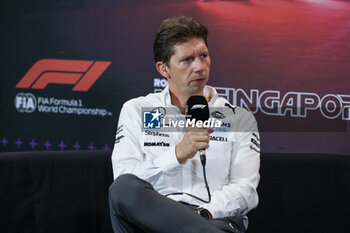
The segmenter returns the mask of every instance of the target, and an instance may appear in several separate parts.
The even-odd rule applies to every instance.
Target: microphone
[[[208,104],[206,100],[203,96],[191,96],[188,100],[186,104],[186,118],[191,120],[195,119],[196,123],[197,121],[201,121],[203,122],[209,119],[209,109]],[[199,151],[200,155],[200,159],[203,166],[205,166],[206,160],[206,153],[205,149],[200,149]]]
[[[191,96],[188,100],[186,104],[186,109],[185,111],[186,115],[186,119],[190,119],[191,120],[195,119],[195,121],[205,121],[209,119],[209,109],[208,104],[206,100],[203,96]],[[205,185],[208,195],[208,201],[206,201],[198,197],[188,193],[184,192],[178,192],[172,193],[165,195],[166,197],[170,195],[181,195],[185,194],[189,196],[205,203],[209,203],[211,202],[211,198],[210,189],[207,180],[206,175],[206,171],[205,167],[206,159],[205,149],[201,149],[199,150],[200,154],[200,158],[203,169],[203,173]]]

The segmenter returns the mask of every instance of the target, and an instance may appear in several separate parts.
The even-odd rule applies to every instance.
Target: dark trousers
[[[219,219],[208,220],[200,216],[190,208],[183,204],[163,196],[153,189],[151,184],[131,174],[125,174],[118,177],[109,188],[109,194],[110,212],[113,229],[115,233],[142,233],[146,232],[159,233],[213,233],[232,232],[239,233],[244,232],[245,228],[243,222],[245,216]]]

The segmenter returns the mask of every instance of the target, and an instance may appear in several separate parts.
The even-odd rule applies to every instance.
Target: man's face
[[[207,47],[203,39],[199,38],[193,38],[186,42],[180,43],[174,46],[174,55],[172,55],[170,59],[169,64],[166,68],[167,70],[169,87],[172,92],[177,95],[183,95],[188,96],[198,94],[203,94],[203,89],[209,78],[210,65],[210,61],[209,52]]]

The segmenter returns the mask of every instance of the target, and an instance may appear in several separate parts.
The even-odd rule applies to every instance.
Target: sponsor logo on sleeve
[[[260,142],[260,138],[258,137],[256,133],[253,132],[252,134],[256,139],[256,140]]]
[[[252,133],[252,136],[250,145],[250,149],[251,149],[259,153],[260,153],[260,139],[256,133]]]
[[[118,136],[115,140],[115,144],[117,144],[122,140],[120,139],[124,138],[124,135],[122,135]]]
[[[117,135],[123,131],[123,125],[120,125],[117,129],[116,135]]]
[[[260,153],[260,150],[256,148],[252,145],[250,145],[250,149],[251,149],[257,152],[258,153]]]

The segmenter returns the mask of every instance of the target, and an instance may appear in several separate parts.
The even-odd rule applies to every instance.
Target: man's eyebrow
[[[179,60],[183,60],[182,59],[194,57],[194,54],[192,53],[188,53],[190,54],[185,54],[181,56],[179,56]]]
[[[187,58],[194,57],[195,55],[195,53],[193,52],[190,53],[181,55],[180,57],[179,55],[179,59],[181,60],[185,58]],[[204,53],[209,54],[209,50],[207,49],[202,49],[204,50],[200,50],[198,53],[198,55],[200,55]]]
[[[201,49],[203,50],[199,50],[201,51],[200,54],[205,53],[209,53],[209,49],[205,48]]]

